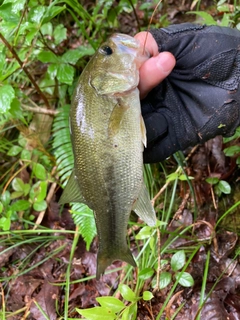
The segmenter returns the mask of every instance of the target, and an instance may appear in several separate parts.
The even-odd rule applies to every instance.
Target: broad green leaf
[[[154,270],[151,268],[145,268],[141,270],[138,275],[139,277],[139,279],[144,280],[144,281],[150,278],[154,274]]]
[[[23,10],[26,0],[7,0],[7,1],[5,0],[4,3],[11,3],[12,5],[12,12],[16,14],[17,13],[22,10]]]
[[[46,210],[47,206],[47,204],[45,200],[42,201],[33,203],[35,204],[33,204],[33,209],[37,211],[42,211]]]
[[[132,302],[136,301],[136,296],[134,292],[129,288],[130,287],[124,284],[120,284],[118,288],[123,298],[128,301]]]
[[[68,50],[62,57],[62,61],[64,61],[66,63],[76,64],[78,60],[85,56],[94,54],[95,51],[94,50],[92,47],[84,47],[82,46],[78,48],[73,50]]]
[[[225,155],[230,157],[235,155],[236,154],[240,153],[240,146],[235,145],[224,149],[224,151]]]
[[[52,5],[48,7],[46,11],[44,16],[43,23],[47,23],[48,22],[57,15],[66,9],[66,7],[64,6],[60,6]]]
[[[183,274],[179,273],[175,273],[177,274],[175,275],[176,279],[179,283],[180,284],[184,287],[190,287],[194,285],[194,281],[192,277],[189,273],[185,272],[181,273]]]
[[[54,30],[53,34],[55,41],[54,41],[57,45],[67,38],[67,30],[62,24],[58,24]]]
[[[95,308],[84,309],[80,309],[76,308],[76,311],[81,315],[85,317],[86,319],[91,320],[114,320],[116,319],[116,315],[108,308],[102,307],[93,307]]]
[[[5,217],[1,217],[3,218],[0,218],[0,229],[1,227],[3,231],[8,231],[10,228],[11,224],[11,220]]]
[[[114,297],[108,296],[104,297],[97,297],[96,299],[99,304],[103,307],[109,308],[111,310],[115,313],[120,312],[123,308],[124,310],[125,306],[123,302],[118,299]]]
[[[7,155],[11,156],[15,156],[19,154],[22,150],[22,147],[18,146],[12,146],[7,153]]]
[[[7,112],[10,109],[12,100],[14,99],[15,95],[14,89],[9,85],[2,85],[4,86],[0,86],[0,114],[3,113]]]
[[[60,61],[60,60],[53,52],[49,51],[43,51],[39,53],[38,58],[41,62],[46,63],[59,63]]]
[[[145,226],[145,228],[144,226],[136,236],[135,238],[138,240],[140,240],[145,239],[150,237],[152,233],[152,228],[148,226]]]
[[[202,11],[191,11],[191,14],[195,14],[201,17],[207,25],[217,25],[217,23],[211,15],[206,12]]]
[[[40,29],[43,36],[44,35],[52,35],[53,31],[53,27],[51,22],[49,22],[44,24],[43,24]]]
[[[19,16],[15,13],[13,12],[12,8],[12,4],[10,3],[5,3],[0,6],[0,17],[8,23],[11,23],[12,26],[16,25],[19,21]],[[3,33],[4,34],[6,30],[3,29],[3,25],[1,22],[1,30]]]
[[[210,184],[214,185],[218,183],[219,182],[219,178],[215,177],[208,177],[210,178],[206,178],[206,182],[208,182]]]
[[[30,204],[29,201],[25,200],[18,200],[11,205],[11,209],[14,211],[24,211],[30,208]]]
[[[24,184],[23,180],[17,177],[15,178],[14,178],[12,182],[12,186],[15,191],[20,191],[24,193]]]
[[[144,301],[148,301],[152,299],[154,297],[152,293],[153,292],[148,291],[144,291],[143,294],[143,299]]]
[[[218,184],[218,186],[219,190],[225,194],[230,194],[231,192],[231,187],[228,182],[227,182],[223,180],[221,180]]]
[[[163,289],[169,285],[172,279],[172,277],[170,273],[168,272],[162,272],[160,275],[159,288],[162,289]]]
[[[73,81],[75,69],[71,66],[66,64],[60,64],[57,69],[57,78],[61,83],[65,83],[69,85],[71,85]]]
[[[0,213],[2,213],[3,209],[3,205],[1,201],[0,203]]]
[[[40,5],[36,7],[32,7],[30,10],[28,18],[29,18],[31,22],[38,24],[39,24],[46,10],[46,8],[47,7],[43,6]]]
[[[167,176],[167,178],[166,182],[174,181],[178,179],[179,175],[177,172],[175,172]]]
[[[46,171],[44,167],[42,167],[44,166],[38,163],[33,163],[33,173],[36,177],[37,178],[41,180],[45,180],[46,178]]]
[[[180,250],[174,254],[171,259],[171,266],[172,270],[176,272],[177,271],[183,268],[184,265],[186,261],[185,253],[184,250]]]
[[[29,150],[23,149],[21,153],[21,159],[24,160],[30,160],[31,158],[31,152]]]
[[[1,196],[1,200],[3,204],[5,207],[8,206],[11,200],[11,196],[9,191],[7,189]]]

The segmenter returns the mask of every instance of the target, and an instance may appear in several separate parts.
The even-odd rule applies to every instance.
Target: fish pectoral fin
[[[84,198],[81,194],[79,186],[77,180],[76,181],[75,171],[73,170],[65,188],[61,197],[59,201],[59,204],[61,204],[73,202],[85,203],[86,205],[86,202]]]
[[[155,226],[156,222],[156,215],[153,207],[151,203],[149,195],[146,187],[144,183],[142,183],[142,186],[138,197],[132,209],[142,220],[150,226]]]
[[[142,115],[140,119],[141,135],[143,144],[146,149],[147,146],[147,142],[146,129],[144,121]]]
[[[102,274],[103,275],[104,273],[106,268],[112,264],[112,262],[116,261],[117,260],[121,260],[126,262],[135,267],[137,266],[135,261],[129,248],[128,247],[121,250],[114,250],[114,252],[110,253],[109,251],[103,252],[100,247],[98,252],[97,259],[97,266],[96,279],[99,280]]]
[[[112,137],[116,135],[119,131],[122,121],[123,117],[125,113],[129,108],[129,106],[126,106],[122,103],[121,99],[117,99],[117,103],[118,102],[114,107],[111,113],[108,126],[108,133],[109,137]]]

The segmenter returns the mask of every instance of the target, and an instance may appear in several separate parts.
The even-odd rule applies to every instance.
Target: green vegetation
[[[210,244],[216,240],[216,232],[224,218],[236,212],[240,204],[234,193],[237,186],[219,177],[207,175],[204,186],[214,198],[214,202],[223,198],[224,205],[213,226],[208,222],[182,219],[184,208],[193,211],[195,219],[197,214],[198,194],[203,195],[194,184],[196,177],[195,173],[189,169],[187,160],[180,155],[161,164],[145,167],[145,180],[154,202],[158,218],[157,227],[151,228],[139,222],[129,222],[129,243],[133,244],[139,271],[128,265],[118,267],[107,271],[107,276],[117,272],[115,283],[109,291],[112,296],[96,297],[99,306],[88,308],[75,308],[70,305],[70,293],[74,286],[92,281],[95,276],[85,274],[78,279],[72,278],[72,264],[77,259],[74,255],[82,236],[88,252],[96,235],[96,229],[92,211],[85,204],[73,204],[70,209],[76,228],[68,230],[57,223],[52,227],[44,220],[51,209],[57,202],[73,167],[73,158],[68,123],[69,111],[72,93],[78,77],[89,59],[96,49],[112,32],[119,31],[133,34],[148,27],[148,23],[157,1],[151,3],[123,0],[116,2],[112,0],[85,3],[75,0],[55,0],[50,2],[43,0],[0,0],[0,191],[0,287],[1,319],[7,319],[12,315],[27,320],[30,313],[28,304],[16,311],[7,308],[7,301],[15,281],[20,277],[28,274],[51,259],[65,270],[57,279],[49,278],[49,283],[54,283],[55,288],[62,288],[62,292],[56,297],[55,310],[58,319],[76,319],[81,315],[88,319],[135,319],[139,311],[146,305],[152,318],[151,304],[157,294],[160,301],[156,319],[164,315],[168,318],[170,306],[176,293],[175,288],[192,286],[194,282],[191,272],[192,261],[202,246],[206,248],[206,257],[203,267],[203,278],[199,306],[203,306],[206,297],[205,293],[210,257]],[[224,0],[217,2],[211,10],[211,14],[201,9],[201,1],[192,1],[191,14],[195,13],[198,22],[240,28],[240,7],[236,0],[230,5]],[[234,136],[225,140],[225,155],[236,161],[236,169],[240,164],[239,129]],[[159,7],[152,25],[156,27],[166,26],[172,22],[167,13],[167,4],[163,3]],[[34,249],[23,257],[17,256],[9,261],[9,271],[5,263],[12,253],[34,243]],[[36,309],[41,313],[41,319],[52,319],[40,301],[32,298]],[[174,319],[184,306],[184,300],[170,317]],[[67,248],[71,244],[67,258],[60,259]],[[59,216],[63,215],[64,208],[57,208]],[[226,194],[233,197],[228,202],[224,200]],[[42,259],[37,260],[33,257],[42,253]],[[197,228],[207,228],[201,235]],[[164,302],[159,298],[164,291]],[[235,260],[238,256],[238,250],[234,255]]]

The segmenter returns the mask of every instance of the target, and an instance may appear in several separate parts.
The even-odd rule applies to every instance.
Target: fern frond
[[[74,221],[79,227],[80,234],[81,234],[83,238],[86,243],[86,247],[88,251],[92,242],[92,241],[96,235],[97,234],[95,221],[94,219],[92,210],[88,208],[89,207],[84,204],[80,204],[76,203],[72,205],[72,214]]]
[[[61,109],[59,113],[55,118],[53,126],[53,147],[61,183],[65,186],[74,166],[74,158],[72,148],[69,126],[69,114],[70,106],[66,105]],[[87,250],[89,250],[92,241],[96,234],[96,227],[93,213],[91,209],[84,204],[80,203],[71,204],[72,210],[71,210],[73,219],[75,224],[79,226],[79,230],[81,235],[86,243]]]

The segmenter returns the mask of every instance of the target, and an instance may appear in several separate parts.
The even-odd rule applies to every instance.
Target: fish
[[[143,151],[146,144],[146,131],[141,112],[138,84],[139,80],[139,69],[144,61],[149,58],[149,54],[145,52],[138,41],[129,35],[115,33],[104,42],[95,53],[86,66],[80,76],[73,95],[70,112],[70,129],[74,158],[74,169],[59,201],[60,204],[75,202],[83,203],[93,210],[99,242],[96,277],[98,279],[103,275],[106,268],[116,260],[122,260],[136,268],[136,263],[128,246],[126,238],[128,221],[132,210],[150,226],[154,226],[156,222],[156,215],[143,179]]]

